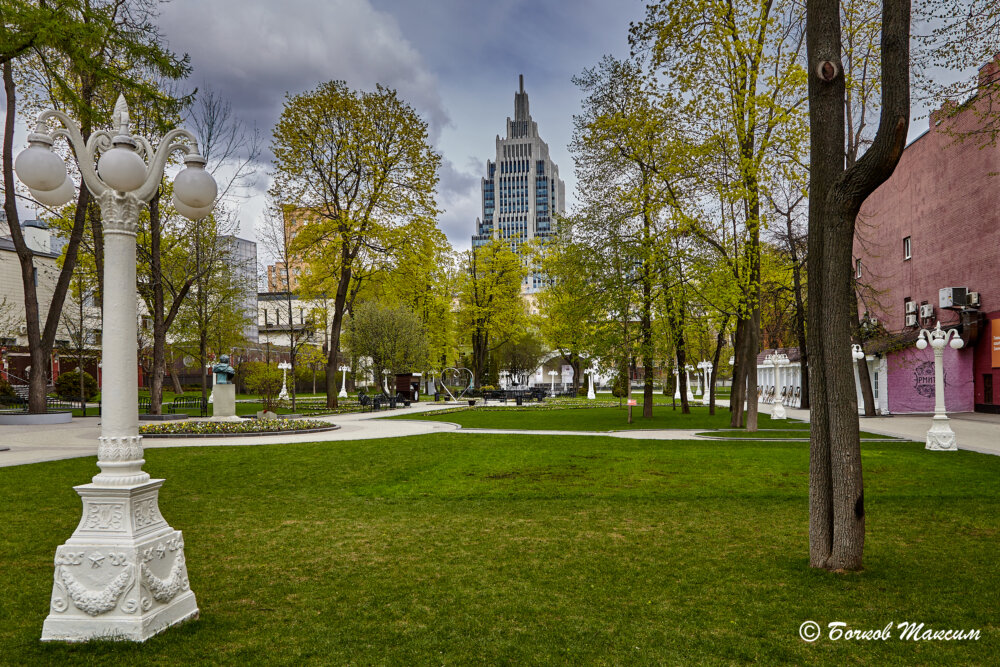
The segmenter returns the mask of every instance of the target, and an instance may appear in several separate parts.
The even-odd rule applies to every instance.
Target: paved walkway
[[[355,413],[315,418],[337,424],[340,429],[317,433],[215,438],[143,438],[143,448],[264,445],[287,443],[352,440],[410,436],[457,430],[457,425],[433,421],[376,419],[387,416],[385,412],[372,413]],[[0,426],[0,444],[9,447],[9,451],[0,451],[0,467],[86,456],[96,456],[100,432],[99,418],[75,418],[71,423],[48,426]],[[394,414],[412,414],[452,407],[439,403],[419,403],[411,407],[395,410]]]
[[[957,444],[960,449],[995,455],[1000,455],[1000,414],[970,413],[949,413],[951,429],[955,432]],[[907,414],[882,417],[860,417],[860,427],[862,431],[905,438],[919,442],[926,442],[926,432],[931,427],[932,414],[911,415]],[[790,408],[786,408],[789,417],[809,422],[809,411]],[[761,412],[770,413],[774,405],[760,405]]]
[[[607,432],[462,428],[451,422],[396,419],[381,419],[387,412],[343,414],[319,419],[337,424],[339,429],[322,433],[216,438],[144,438],[143,445],[148,448],[214,446],[240,446],[400,437],[445,432],[480,434],[603,436],[630,439],[681,440],[709,439],[696,436],[707,429],[687,430],[632,430]],[[0,451],[0,467],[86,456],[96,456],[99,431],[99,418],[79,418],[68,424],[48,426],[0,426],[0,446],[9,447],[9,451]],[[977,413],[960,413],[951,416],[951,425],[956,434],[959,448],[994,455],[1000,455],[1000,416]],[[861,418],[862,431],[923,442],[930,424],[931,415],[907,415],[903,416]],[[394,411],[392,415],[416,414],[453,407],[442,403],[425,402]],[[789,417],[809,421],[809,411],[786,408]],[[760,405],[761,412],[769,414],[773,406]]]

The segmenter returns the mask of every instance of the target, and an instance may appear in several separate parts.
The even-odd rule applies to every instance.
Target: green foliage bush
[[[242,365],[247,367],[245,384],[250,393],[259,395],[265,410],[274,411],[279,402],[277,398],[281,391],[283,379],[283,373],[276,365],[259,362],[247,362]]]
[[[586,385],[581,385],[577,390],[577,396],[580,397],[586,397],[588,394],[588,389]]]
[[[627,377],[620,372],[616,377],[612,386],[612,395],[617,398],[625,398],[628,394],[628,382]]]
[[[55,383],[56,392],[59,397],[65,399],[76,399],[80,398],[80,375],[77,369],[59,374]],[[98,385],[95,379],[88,373],[84,370],[83,375],[83,387],[84,393],[83,400],[89,400],[98,393]]]
[[[0,378],[0,396],[14,396],[15,392],[9,382],[2,378]]]

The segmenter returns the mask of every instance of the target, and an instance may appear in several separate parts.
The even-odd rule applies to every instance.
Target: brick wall
[[[887,366],[888,407],[891,413],[934,412],[934,359],[932,349],[919,350],[914,347],[889,355]],[[943,358],[943,365],[945,389],[945,406],[948,412],[968,412],[973,410],[973,386],[972,381],[973,355],[971,350],[955,350],[945,347]]]

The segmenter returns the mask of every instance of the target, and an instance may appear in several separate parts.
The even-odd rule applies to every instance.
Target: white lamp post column
[[[278,397],[281,400],[285,400],[290,399],[287,390],[287,371],[291,369],[291,364],[288,362],[280,362],[277,367],[283,371],[283,382],[281,390]]]
[[[684,369],[685,372],[687,392],[687,399],[689,403],[694,401],[694,397],[692,393],[690,377],[690,372],[695,369],[690,365],[686,365]]]
[[[786,354],[769,354],[765,359],[765,363],[771,364],[774,381],[775,391],[777,395],[778,389],[778,369],[790,363]],[[771,415],[772,420],[782,420],[788,418],[781,400],[776,396],[774,405]]]
[[[704,390],[702,393],[702,404],[707,406],[710,402],[710,376],[712,365],[712,363],[706,360],[704,360],[698,363],[698,368],[702,371],[701,375],[704,381]]]
[[[554,389],[555,377],[560,374],[554,370],[548,372],[549,377],[550,375],[551,381],[550,391],[554,397]]]
[[[675,381],[675,390],[673,398],[679,401],[681,398],[679,382],[679,370],[676,366],[674,369]]]
[[[596,396],[594,384],[594,374],[597,370],[593,368],[589,368],[585,371],[588,377],[588,392],[587,396],[588,400],[595,400]]]
[[[852,356],[854,363],[854,370],[856,382],[857,401],[859,409],[863,407],[863,401],[862,394],[860,390],[860,375],[858,369],[858,363],[864,363],[865,356],[866,356],[861,345],[857,344],[851,344]]]
[[[931,426],[926,435],[926,449],[936,451],[957,451],[957,445],[955,435],[950,426],[945,407],[943,365],[943,351],[945,346],[949,345],[954,349],[959,349],[963,346],[964,342],[955,329],[943,331],[938,321],[932,331],[921,329],[916,345],[921,350],[926,349],[929,342],[933,349],[935,368],[935,413]]]
[[[347,366],[341,366],[337,368],[342,372],[342,386],[340,391],[337,398],[347,398],[348,396],[346,389],[346,374],[351,368]]]
[[[212,212],[218,188],[194,148],[195,136],[178,128],[165,134],[155,152],[145,138],[131,136],[129,113],[123,97],[119,97],[114,110],[114,132],[99,129],[85,142],[77,125],[64,113],[51,110],[40,113],[34,133],[28,134],[29,147],[17,156],[15,171],[37,200],[49,206],[62,206],[74,197],[74,185],[61,158],[50,150],[55,139],[65,138],[74,149],[82,180],[100,207],[104,230],[104,310],[101,366],[103,411],[96,463],[101,470],[90,483],[74,487],[83,500],[83,516],[72,536],[57,549],[50,611],[42,630],[42,641],[82,641],[107,637],[140,641],[199,614],[195,597],[189,586],[182,533],[170,527],[159,512],[158,493],[164,479],[152,479],[144,470],[142,439],[138,432],[137,389],[136,235],[140,210],[157,193],[168,157],[176,151],[185,154],[186,167],[174,180],[174,207],[184,216],[198,221]],[[64,128],[49,131],[47,121],[58,120]]]

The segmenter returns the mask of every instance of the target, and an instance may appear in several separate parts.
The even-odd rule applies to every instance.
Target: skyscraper
[[[540,138],[536,122],[530,118],[528,97],[521,74],[519,78],[519,90],[514,97],[514,118],[506,119],[506,138],[496,137],[496,158],[486,162],[486,176],[481,180],[482,200],[482,216],[476,220],[476,233],[472,237],[473,248],[486,244],[495,237],[511,240],[514,245],[536,238],[543,242],[554,233],[554,215],[565,211],[565,184],[559,177],[558,167],[550,158],[548,145]],[[526,280],[523,290],[533,294],[541,285],[543,278],[532,271]]]

